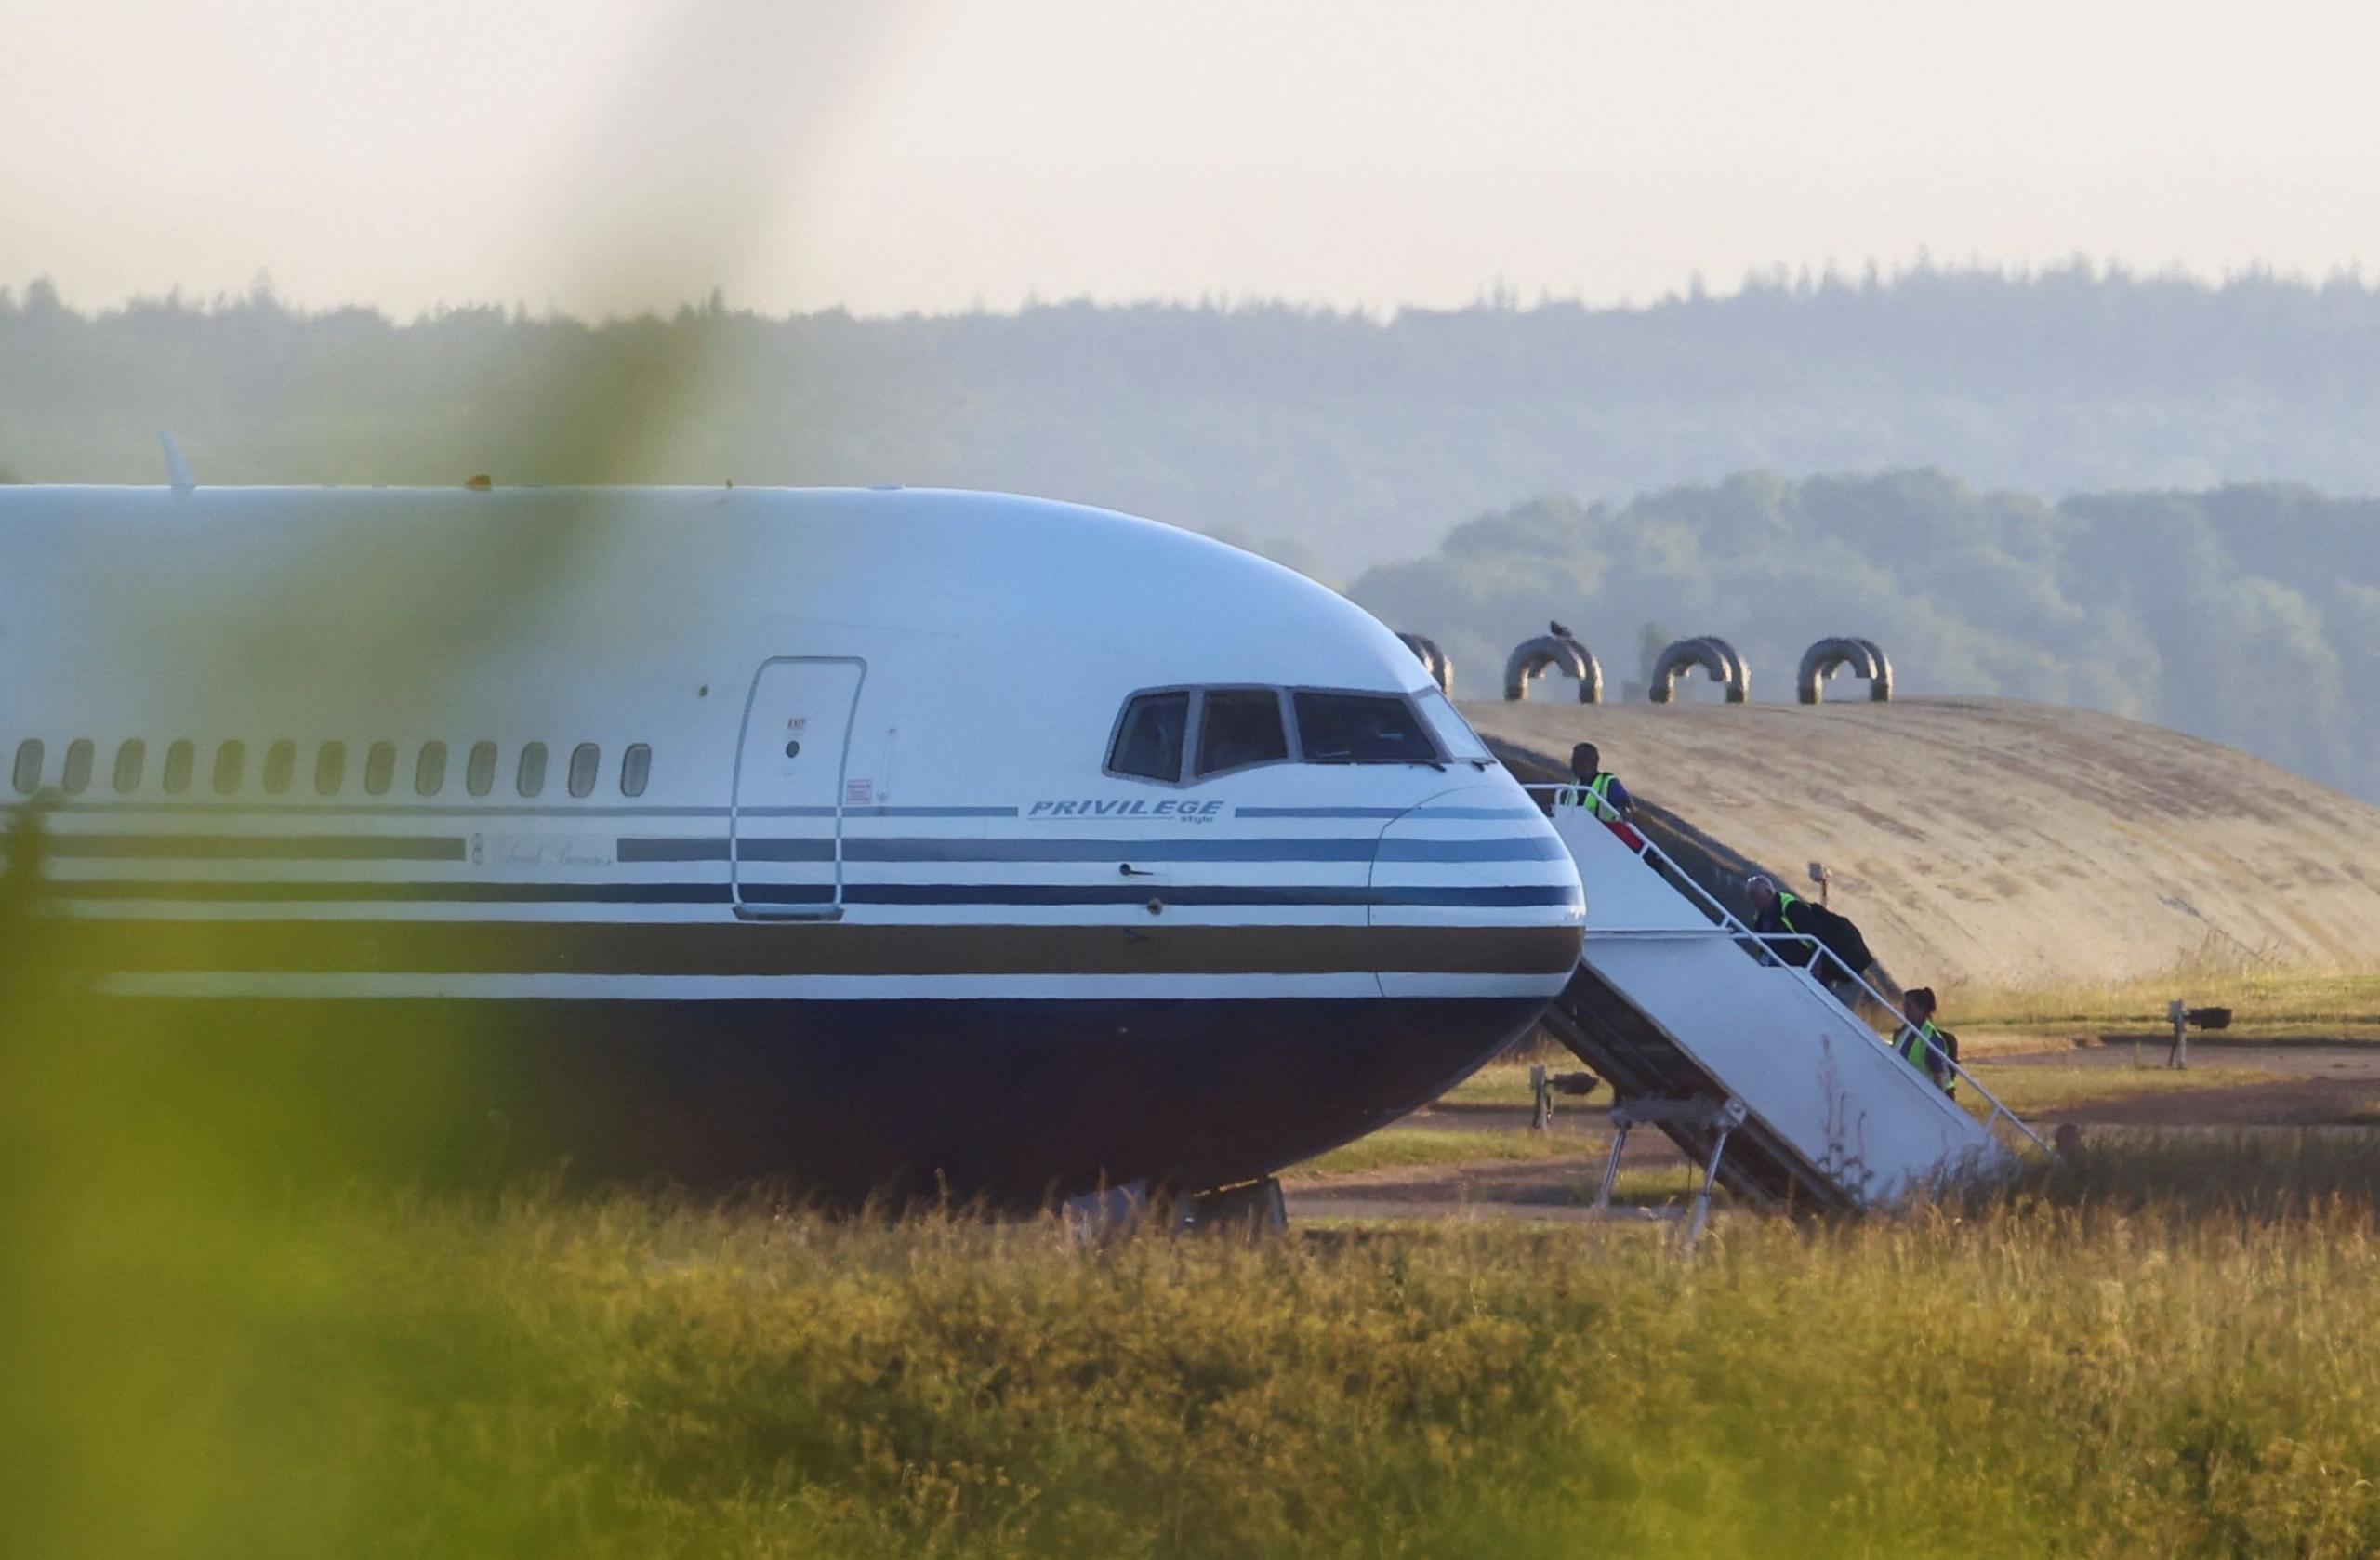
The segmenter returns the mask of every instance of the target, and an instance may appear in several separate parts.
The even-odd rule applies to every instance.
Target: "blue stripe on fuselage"
[[[1345,887],[1170,885],[1158,889],[1134,885],[850,883],[844,889],[845,903],[915,906],[984,906],[1139,905],[1155,896],[1172,906],[1581,906],[1580,894],[1567,885],[1412,886]],[[53,883],[47,892],[58,900],[274,903],[400,902],[473,904],[727,904],[732,896],[725,883],[293,882],[163,881],[78,879]],[[746,884],[745,898],[762,903],[824,903],[833,896],[828,884]]]
[[[1277,838],[1249,839],[1008,839],[843,838],[840,854],[845,861],[899,863],[1061,862],[1132,860],[1191,862],[1367,862],[1374,860],[1415,862],[1552,861],[1567,854],[1557,837],[1548,833],[1475,839]],[[628,837],[618,840],[618,859],[622,864],[722,861],[729,857],[729,841],[724,838]],[[763,837],[737,839],[735,854],[747,862],[825,862],[836,857],[834,839]]]

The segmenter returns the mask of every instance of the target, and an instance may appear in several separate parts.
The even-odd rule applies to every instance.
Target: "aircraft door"
[[[849,743],[866,665],[861,659],[845,657],[782,657],[762,664],[747,698],[738,748],[729,830],[730,876],[735,914],[747,919],[838,919],[842,912],[844,870],[842,816]]]

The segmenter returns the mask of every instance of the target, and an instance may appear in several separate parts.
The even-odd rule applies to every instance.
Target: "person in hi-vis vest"
[[[1956,1093],[1956,1075],[1953,1064],[1959,1060],[1957,1036],[1939,1028],[1934,1021],[1937,1009],[1936,994],[1928,987],[1911,987],[1904,993],[1902,1016],[1906,1022],[1893,1043],[1897,1051],[1954,1098]]]
[[[1576,784],[1564,788],[1556,797],[1559,804],[1592,808],[1595,817],[1633,848],[1642,845],[1642,838],[1633,826],[1633,799],[1617,776],[1601,769],[1599,749],[1593,743],[1582,742],[1574,747],[1570,763]]]

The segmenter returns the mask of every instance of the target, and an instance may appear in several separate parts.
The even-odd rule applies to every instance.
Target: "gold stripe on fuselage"
[[[168,971],[715,975],[1290,974],[1377,971],[1420,973],[1558,974],[1573,967],[1581,937],[1576,926],[1041,926],[685,923],[93,919],[76,921],[73,958],[84,970],[108,972]]]

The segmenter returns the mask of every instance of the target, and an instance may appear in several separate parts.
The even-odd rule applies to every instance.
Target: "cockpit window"
[[[1458,760],[1474,762],[1492,762],[1492,755],[1473,729],[1445,695],[1436,689],[1426,689],[1415,695],[1416,702],[1443,750]]]
[[[1406,700],[1398,696],[1300,691],[1293,696],[1303,759],[1308,762],[1344,763],[1439,762],[1439,754]]]
[[[1270,689],[1210,690],[1203,694],[1196,773],[1202,777],[1256,764],[1286,760],[1289,752],[1277,691]]]
[[[1107,767],[1111,773],[1169,782],[1180,780],[1189,704],[1187,691],[1139,694],[1129,703],[1116,734]]]

